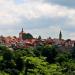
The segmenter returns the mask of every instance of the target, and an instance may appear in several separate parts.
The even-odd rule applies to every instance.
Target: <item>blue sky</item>
[[[34,37],[39,37],[37,36],[41,35],[43,39],[44,38],[50,37],[54,38],[58,38],[59,32],[61,30],[63,35],[63,39],[74,39],[75,41],[75,1],[73,0],[4,0],[0,1],[0,35],[2,35],[6,36],[10,35],[14,36],[12,35],[18,36],[18,34],[21,30],[23,26],[25,32],[31,33]]]

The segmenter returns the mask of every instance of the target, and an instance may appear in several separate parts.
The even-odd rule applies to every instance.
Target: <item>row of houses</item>
[[[73,40],[67,39],[69,40],[62,40],[49,38],[45,39],[41,39],[35,38],[30,39],[20,40],[20,38],[18,38],[14,36],[15,37],[9,37],[11,36],[7,37],[0,36],[0,44],[3,44],[10,47],[12,46],[15,47],[13,46],[20,47],[26,47],[24,48],[30,47],[34,47],[40,45],[55,45],[69,47],[73,47],[75,45],[75,41]]]
[[[59,38],[59,39],[54,38],[56,39],[54,39],[50,38],[50,37],[46,39],[41,39],[41,37],[37,38],[33,38],[33,37],[30,33],[26,33],[23,31],[23,27],[22,30],[19,34],[19,37],[14,36],[12,37],[10,36],[6,37],[0,36],[0,44],[6,45],[6,46],[10,47],[14,47],[18,48],[22,47],[26,48],[31,47],[35,47],[39,45],[54,45],[67,47],[71,47],[75,46],[75,41],[74,40],[66,39],[68,40],[63,40],[61,36],[62,36],[60,31]]]

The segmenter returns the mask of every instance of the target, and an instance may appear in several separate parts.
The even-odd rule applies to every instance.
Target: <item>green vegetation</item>
[[[47,45],[43,46],[38,46],[35,48],[23,48],[15,50],[11,50],[8,48],[4,46],[0,46],[0,75],[75,75],[75,47],[71,50],[73,51],[58,51],[58,49],[54,46],[50,45]]]
[[[21,35],[23,36],[23,40],[28,39],[32,39],[34,37],[29,33]]]

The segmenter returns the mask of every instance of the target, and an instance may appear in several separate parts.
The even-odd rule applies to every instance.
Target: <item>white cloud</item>
[[[54,18],[54,20],[59,19],[63,17],[66,17],[67,19],[66,23],[63,24],[65,24],[65,28],[69,26],[70,28],[71,26],[75,27],[75,9],[69,8],[63,6],[57,5],[53,5],[49,3],[45,3],[44,1],[46,0],[23,0],[23,2],[19,4],[15,3],[15,0],[0,0],[0,25],[5,25],[3,26],[7,25],[11,25],[20,24],[18,23],[22,22],[22,18],[25,18],[31,20],[39,18],[43,16],[47,17]],[[36,30],[31,30],[34,32],[38,32],[38,34],[44,35],[43,33],[45,33],[45,37],[46,36],[48,36],[48,33],[46,32],[55,33],[51,35],[56,36],[55,34],[59,32],[57,31],[62,28],[58,27],[57,28],[54,26],[50,26],[50,28],[41,29],[39,30],[40,29]],[[73,36],[70,38],[73,38],[74,33],[69,36]]]
[[[65,16],[69,18],[71,18],[71,21],[75,15],[75,9],[70,9],[62,6],[49,4],[47,3],[43,3],[44,0],[37,0],[39,1],[35,0],[27,0],[29,1],[25,0],[23,1],[28,1],[21,4],[18,4],[14,3],[14,0],[3,0],[1,1],[0,2],[0,24],[14,24],[19,22],[23,19],[21,18],[24,17],[30,20],[38,18],[44,16],[53,17],[51,18],[56,18],[65,17]]]

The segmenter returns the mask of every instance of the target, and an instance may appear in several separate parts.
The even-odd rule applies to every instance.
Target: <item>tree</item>
[[[22,58],[20,57],[19,56],[16,60],[16,69],[19,69],[17,70],[22,71],[24,68],[24,62]]]
[[[40,37],[39,35],[38,40],[41,40],[41,36]]]
[[[62,72],[66,74],[64,75],[75,75],[75,61],[71,60],[67,61],[69,62],[63,62],[62,65]]]
[[[74,46],[71,53],[72,54],[72,58],[75,59],[75,46]]]
[[[63,62],[67,62],[72,58],[71,53],[67,52],[61,52],[63,53],[58,53],[58,54],[55,59],[56,59],[56,62],[59,62],[61,65]]]
[[[59,66],[56,64],[50,64],[49,66],[48,62],[45,61],[37,57],[25,57],[23,58],[25,61],[25,75],[63,75],[61,71],[60,66]]]
[[[45,57],[47,57],[46,61],[50,63],[51,63],[55,62],[55,58],[57,54],[57,52],[54,46],[52,46],[46,45],[48,46],[44,46],[44,48],[42,52],[42,55]]]
[[[23,39],[23,40],[28,39],[32,39],[34,37],[29,33],[25,34],[22,35]]]

